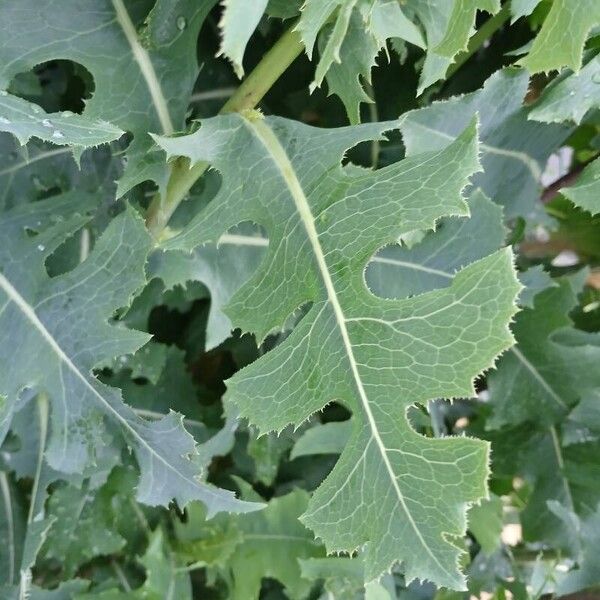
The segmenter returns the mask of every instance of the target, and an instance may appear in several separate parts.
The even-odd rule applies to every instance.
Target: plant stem
[[[220,114],[236,112],[254,108],[277,80],[304,49],[299,33],[292,26],[265,55],[256,67],[242,83],[221,109]],[[187,194],[195,182],[207,169],[208,163],[201,162],[190,167],[188,159],[178,158],[173,164],[164,200],[157,193],[151,203],[146,216],[146,223],[151,233],[158,239],[166,226],[174,211]]]
[[[448,69],[446,75],[447,80],[466,63],[471,57],[497,30],[501,28],[510,17],[509,3],[506,3],[497,14],[489,18],[477,31],[470,39],[468,43],[467,48],[464,52],[458,54],[454,63]]]

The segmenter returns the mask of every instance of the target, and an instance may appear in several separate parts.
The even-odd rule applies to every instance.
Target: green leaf
[[[66,274],[49,279],[43,261],[86,221],[76,215],[67,221],[61,221],[32,237],[27,232],[35,227],[39,217],[26,205],[5,214],[0,221],[0,232],[5,243],[0,252],[0,332],[0,396],[6,397],[0,422],[4,435],[25,388],[47,392],[51,403],[51,433],[46,451],[46,460],[53,469],[67,473],[81,472],[107,442],[107,418],[134,450],[141,472],[137,495],[140,501],[149,504],[166,504],[174,497],[183,507],[191,498],[206,501],[210,514],[220,510],[254,510],[256,506],[238,502],[231,493],[217,490],[198,481],[199,470],[188,457],[196,453],[193,438],[183,429],[180,416],[173,412],[159,421],[150,422],[139,418],[122,400],[118,391],[100,383],[90,373],[94,366],[115,356],[133,352],[149,339],[146,334],[113,326],[108,322],[117,308],[128,305],[132,294],[145,283],[143,266],[150,248],[150,239],[140,219],[129,210],[112,222],[86,261]],[[40,210],[52,210],[52,199],[37,204]],[[10,340],[19,340],[17,347]]]
[[[565,67],[569,67],[577,73],[581,68],[583,49],[587,37],[590,31],[600,23],[600,4],[595,0],[580,0],[576,3],[569,0],[554,0],[540,31],[534,40],[528,55],[518,62],[525,67],[532,73],[547,72]]]
[[[0,548],[0,585],[9,585],[17,583],[23,547],[25,524],[25,516],[22,501],[19,497],[18,492],[11,479],[5,471],[0,471],[0,539],[4,540]]]
[[[341,454],[349,440],[352,430],[352,425],[351,421],[343,421],[341,422],[332,422],[315,426],[309,429],[298,439],[293,448],[290,457],[292,459],[303,456],[319,454]]]
[[[164,187],[169,173],[160,156],[149,152],[152,144],[148,131],[169,134],[184,127],[185,113],[198,72],[195,49],[199,29],[214,0],[178,0],[174,2],[159,0],[147,17],[137,4],[128,0],[103,0],[100,5],[94,0],[52,0],[41,5],[35,0],[9,0],[0,6],[0,19],[6,30],[0,42],[0,89],[6,89],[15,75],[29,70],[40,63],[56,59],[71,60],[84,66],[93,75],[95,88],[92,98],[87,101],[82,117],[93,122],[100,120],[107,121],[133,134],[133,140],[128,149],[128,161],[124,175],[119,184],[120,195],[144,180],[151,179]],[[62,120],[61,116],[49,115],[50,120]]]
[[[600,55],[596,55],[587,61],[584,67],[577,74],[567,70],[549,84],[529,114],[529,119],[546,122],[561,122],[569,120],[579,124],[589,110],[600,105]]]
[[[240,221],[254,221],[266,228],[270,248],[259,270],[232,299],[227,310],[235,325],[256,332],[259,339],[282,324],[290,313],[307,301],[313,304],[290,336],[279,346],[229,380],[226,401],[264,432],[299,423],[334,399],[341,400],[355,414],[352,437],[331,474],[313,496],[303,520],[326,544],[329,551],[351,551],[364,543],[367,579],[372,580],[401,560],[408,580],[418,577],[459,589],[465,584],[456,564],[461,551],[449,538],[465,533],[465,505],[484,496],[487,461],[486,444],[470,439],[427,440],[413,432],[405,416],[407,406],[434,398],[472,395],[474,377],[492,364],[494,357],[512,343],[507,326],[518,289],[508,250],[497,252],[460,270],[448,288],[397,302],[374,297],[365,286],[362,273],[373,253],[410,231],[428,229],[442,216],[468,214],[461,192],[469,176],[478,168],[475,123],[445,149],[406,160],[375,172],[339,165],[344,150],[393,126],[387,123],[322,131],[284,120],[247,114],[207,119],[195,134],[174,139],[158,138],[157,142],[171,154],[209,162],[223,174],[223,185],[217,197],[193,220],[185,231],[165,243],[166,248],[191,248],[212,240]],[[408,534],[415,542],[408,553],[394,541]],[[260,177],[247,186],[248,173],[257,173],[256,164],[261,164]]]
[[[139,561],[146,571],[146,577],[144,583],[134,590],[123,592],[117,589],[110,589],[96,593],[82,594],[77,596],[77,600],[162,600],[170,598],[181,600],[192,600],[192,589],[189,575],[178,561],[177,555],[170,548],[163,532],[160,528],[152,533],[148,546],[144,555]]]
[[[229,232],[220,237],[217,244],[206,245],[196,249],[191,253],[171,251],[153,253],[149,259],[149,275],[161,278],[165,284],[166,288],[170,289],[179,284],[183,285],[190,281],[200,281],[210,290],[211,300],[210,311],[206,331],[206,349],[209,350],[219,345],[230,335],[233,328],[230,320],[223,310],[233,295],[249,278],[259,265],[269,243],[255,228],[246,226]]]
[[[576,292],[568,281],[562,280],[558,287],[552,287],[535,296],[534,308],[525,308],[516,318],[512,329],[517,341],[516,345],[499,360],[496,370],[488,375],[488,385],[494,409],[489,425],[493,427],[530,421],[550,426],[565,416],[584,394],[600,386],[600,374],[594,366],[600,359],[600,346],[587,339],[577,344],[557,340],[556,335],[572,325],[568,315],[576,303]]]
[[[570,200],[577,206],[589,212],[593,215],[600,213],[600,159],[596,159],[586,167],[578,178],[575,184],[560,190],[562,194]]]
[[[55,489],[48,501],[46,514],[53,522],[47,534],[42,553],[45,558],[50,559],[54,558],[60,566],[65,580],[73,577],[79,566],[99,555],[108,555],[116,552],[125,544],[125,540],[113,529],[111,505],[101,496],[90,493],[86,484],[80,488],[68,485]]]
[[[456,138],[476,113],[480,117],[481,160],[484,171],[474,177],[473,184],[481,188],[486,195],[504,207],[505,215],[508,219],[518,216],[535,217],[541,188],[540,179],[543,168],[549,156],[569,134],[569,129],[556,124],[542,125],[528,121],[528,110],[521,105],[528,86],[528,77],[525,71],[513,69],[505,69],[495,73],[486,82],[481,90],[445,101],[408,113],[402,117],[400,126],[409,156],[444,148]]]
[[[23,146],[32,137],[58,145],[67,145],[82,149],[113,141],[119,138],[125,132],[105,121],[92,119],[75,114],[66,112],[49,115],[42,110],[39,106],[5,92],[0,92],[0,131],[5,131],[13,134]]]
[[[287,495],[271,499],[265,510],[249,515],[236,517],[238,527],[242,535],[242,540],[226,563],[231,575],[231,600],[258,599],[262,578],[269,577],[276,579],[284,585],[290,598],[303,598],[310,589],[310,583],[301,576],[299,560],[324,555],[324,548],[313,539],[312,534],[298,521],[298,517],[306,510],[309,496],[307,492],[297,489]],[[247,496],[242,488],[242,496]]]
[[[371,82],[371,69],[375,64],[375,58],[389,38],[401,38],[424,49],[425,43],[418,27],[406,16],[398,3],[392,0],[307,0],[302,7],[301,15],[297,28],[305,45],[308,56],[312,59],[315,42],[319,41],[319,56],[312,88],[319,87],[326,78],[331,93],[339,95],[346,108],[351,123],[358,123],[360,119],[359,109],[360,103],[373,101],[365,93],[360,78]]]
[[[244,74],[242,62],[247,43],[258,24],[267,6],[268,0],[256,0],[249,3],[243,0],[223,0],[223,13],[219,24],[222,34],[221,53],[230,60],[238,77],[242,78]]]
[[[484,552],[490,554],[499,548],[501,543],[500,535],[503,527],[503,520],[502,516],[503,512],[502,501],[498,496],[493,495],[488,499],[483,501],[479,504],[471,507],[468,515],[469,529],[474,536]]]
[[[489,200],[480,190],[475,190],[468,201],[470,216],[458,218],[454,217],[440,220],[436,227],[436,231],[427,233],[422,241],[410,248],[397,244],[387,246],[380,251],[368,265],[365,275],[367,285],[375,294],[388,298],[404,298],[417,294],[449,286],[455,274],[467,265],[490,254],[503,246],[506,232],[502,222],[502,209]]]

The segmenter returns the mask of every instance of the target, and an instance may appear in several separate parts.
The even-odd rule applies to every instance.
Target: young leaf
[[[141,473],[137,496],[140,501],[150,504],[166,504],[174,497],[182,506],[192,499],[203,499],[211,514],[220,510],[253,510],[257,506],[236,501],[232,493],[218,490],[198,481],[200,473],[188,456],[196,453],[193,438],[182,428],[181,417],[174,412],[156,422],[143,421],[124,403],[116,390],[100,383],[90,373],[94,366],[115,356],[133,352],[149,339],[146,334],[109,325],[108,321],[116,309],[128,304],[133,293],[145,283],[143,268],[150,246],[150,239],[141,221],[129,210],[112,222],[86,261],[72,271],[49,279],[43,261],[71,234],[81,226],[83,220],[77,216],[49,227],[32,238],[27,228],[35,230],[36,217],[28,204],[5,214],[0,221],[0,232],[5,243],[0,252],[0,330],[2,334],[0,349],[0,396],[5,397],[0,423],[4,435],[25,389],[47,392],[52,406],[51,433],[45,457],[53,469],[67,473],[80,472],[95,456],[105,442],[106,418],[118,429],[135,452]],[[53,199],[36,204],[48,210]]]
[[[474,122],[448,147],[372,172],[339,166],[342,154],[348,148],[393,126],[386,123],[324,131],[284,120],[248,114],[207,119],[195,134],[174,139],[158,138],[158,143],[170,153],[209,162],[222,173],[224,182],[219,194],[180,235],[165,243],[165,247],[191,249],[247,219],[263,225],[270,239],[269,250],[257,274],[232,298],[228,312],[235,324],[262,337],[279,326],[298,306],[311,301],[312,306],[293,332],[280,346],[234,376],[228,384],[227,401],[264,432],[299,423],[334,399],[342,400],[355,414],[352,436],[333,472],[315,493],[302,520],[324,539],[329,551],[349,551],[366,544],[366,576],[370,581],[401,560],[409,580],[419,576],[453,588],[463,588],[464,580],[456,565],[460,551],[448,538],[465,532],[465,505],[484,496],[488,454],[484,444],[470,439],[424,440],[412,430],[404,414],[408,405],[441,396],[461,396],[473,394],[472,378],[491,365],[495,356],[512,344],[508,327],[518,289],[509,251],[500,251],[461,270],[448,288],[399,302],[377,298],[364,286],[363,269],[375,251],[408,232],[431,228],[439,216],[467,214],[467,206],[460,194],[471,174],[478,168],[476,131]],[[416,541],[408,553],[396,541],[408,534]],[[249,184],[249,172],[261,174]]]

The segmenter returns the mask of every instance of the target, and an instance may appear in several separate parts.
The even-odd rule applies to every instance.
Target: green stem
[[[510,12],[509,3],[506,3],[497,14],[489,18],[477,31],[470,39],[467,48],[464,52],[458,54],[455,61],[448,69],[446,75],[447,80],[466,63],[472,55],[476,53],[487,40],[499,29],[507,22],[510,17]]]
[[[272,86],[304,49],[299,33],[292,26],[265,55],[259,63],[220,110],[220,114],[236,112],[254,108],[260,101]],[[180,158],[173,162],[172,170],[164,200],[157,194],[153,199],[148,210],[146,220],[147,226],[157,240],[162,233],[174,211],[187,194],[195,182],[205,171],[208,167],[208,163],[200,162],[190,167],[188,159]]]

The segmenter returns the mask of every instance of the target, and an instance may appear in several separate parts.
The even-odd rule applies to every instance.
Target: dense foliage
[[[534,599],[600,589],[600,1],[594,0],[132,0],[0,0],[0,598],[25,600],[352,599],[385,600]]]

